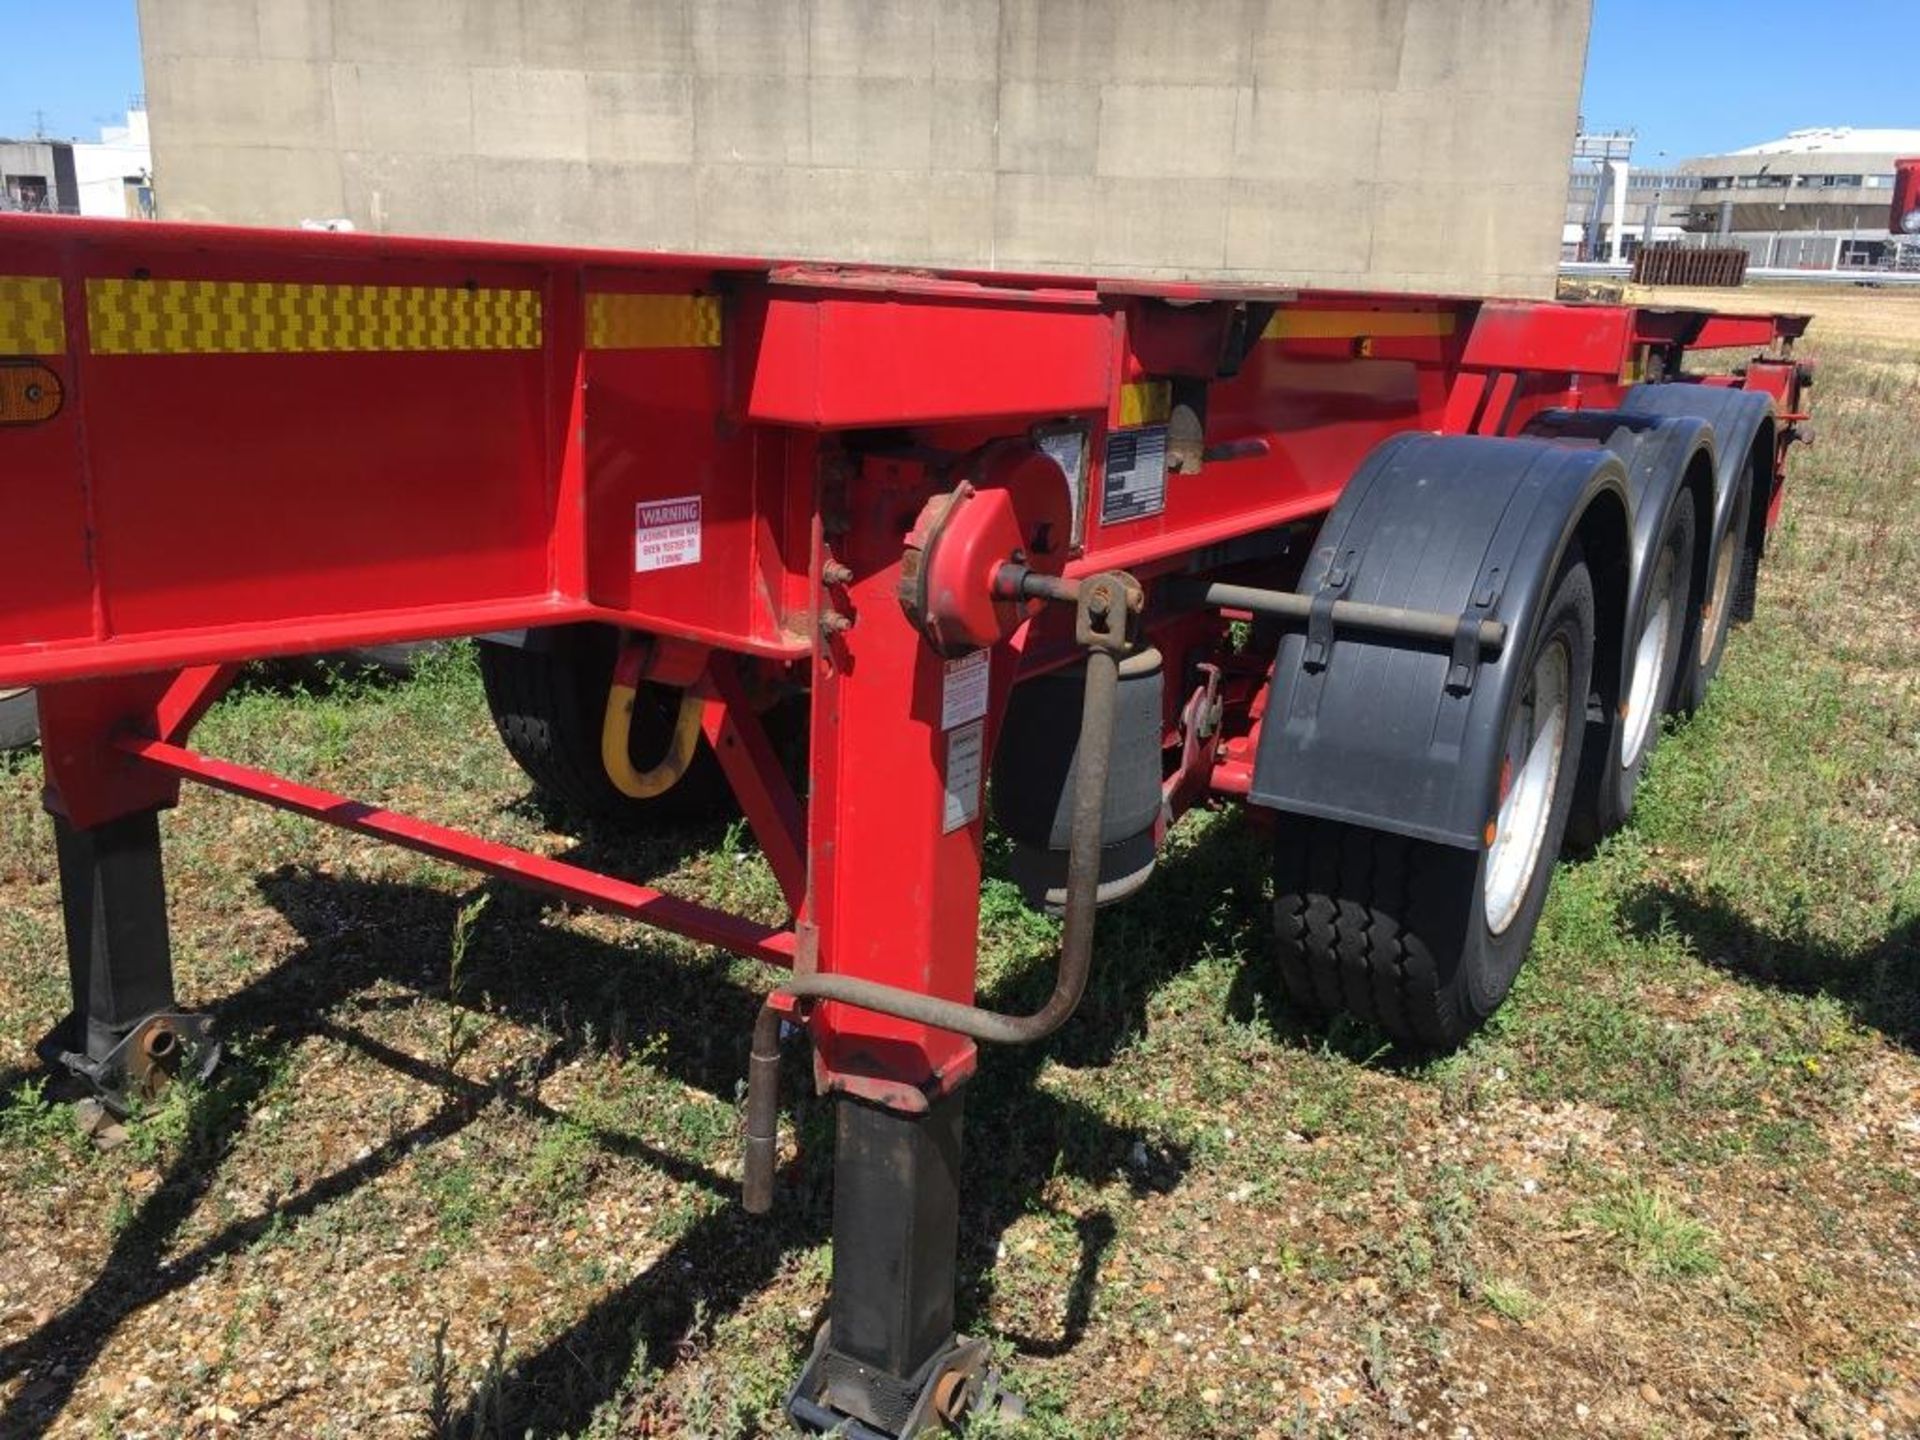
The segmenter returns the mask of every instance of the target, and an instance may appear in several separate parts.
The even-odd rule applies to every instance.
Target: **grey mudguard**
[[[1619,456],[1625,468],[1632,524],[1627,609],[1621,635],[1639,635],[1656,546],[1689,472],[1699,463],[1717,477],[1718,456],[1714,428],[1708,420],[1689,415],[1658,416],[1620,411],[1578,411],[1550,410],[1534,418],[1526,427],[1526,435],[1568,443],[1603,446]],[[1702,500],[1701,513],[1718,508],[1717,497],[1721,486],[1716,477]],[[1699,555],[1709,554],[1704,525],[1695,541]]]
[[[1715,493],[1707,539],[1706,554],[1713,555],[1733,513],[1741,482],[1745,477],[1754,442],[1764,425],[1770,431],[1774,423],[1773,402],[1766,392],[1682,382],[1636,385],[1624,395],[1620,408],[1622,414],[1653,418],[1688,417],[1706,421],[1713,428],[1717,455]],[[1772,455],[1768,453],[1762,475],[1770,477]],[[1756,493],[1755,504],[1763,512],[1767,497]]]
[[[1627,543],[1626,469],[1612,450],[1527,439],[1406,434],[1384,442],[1362,464],[1324,525],[1297,589],[1317,595],[1330,575],[1347,577],[1339,598],[1506,621],[1510,632],[1499,657],[1481,662],[1468,688],[1449,684],[1450,652],[1337,631],[1323,668],[1307,668],[1305,634],[1291,633],[1281,643],[1249,798],[1276,810],[1348,822],[1474,849],[1494,808],[1504,716],[1563,553],[1590,510],[1617,550]]]

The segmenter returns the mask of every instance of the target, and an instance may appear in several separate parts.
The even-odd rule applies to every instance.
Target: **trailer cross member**
[[[499,843],[158,740],[129,737],[116,742],[127,755],[170,774],[477,871],[573,903],[640,922],[777,967],[791,968],[794,954],[794,931],[761,925],[647,887]]]

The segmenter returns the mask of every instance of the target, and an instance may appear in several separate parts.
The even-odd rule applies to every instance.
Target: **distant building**
[[[1837,127],[1794,131],[1786,137],[1719,156],[1690,160],[1683,168],[1698,178],[1686,227],[1689,232],[1747,248],[1757,264],[1799,268],[1842,268],[1881,265],[1891,248],[1888,226],[1896,159],[1920,155],[1920,130]]]
[[[0,139],[0,208],[38,212],[114,218],[153,218],[155,209],[146,111],[137,105],[129,110],[124,125],[103,127],[97,142],[37,138],[20,140]]]
[[[1627,259],[1648,240],[1745,247],[1755,265],[1807,269],[1873,268],[1893,263],[1895,248],[1887,232],[1896,160],[1920,154],[1920,130],[1831,127],[1795,131],[1782,138],[1725,154],[1689,159],[1677,165],[1637,171],[1630,163],[1633,135],[1582,136],[1570,176],[1563,255],[1565,259]]]
[[[79,214],[79,204],[76,172],[70,142],[41,139],[20,140],[0,139],[0,207],[31,212]]]

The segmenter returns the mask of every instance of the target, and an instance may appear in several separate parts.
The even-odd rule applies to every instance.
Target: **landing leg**
[[[916,1435],[941,1426],[975,1404],[984,1384],[985,1345],[957,1338],[953,1328],[963,1093],[956,1091],[935,1102],[925,1115],[906,1115],[852,1098],[838,1099],[834,1200],[834,1276],[828,1323],[789,1401],[790,1414],[802,1426],[860,1437]]]
[[[205,1017],[180,1014],[175,1009],[157,810],[144,810],[82,830],[58,815],[54,821],[74,1010],[53,1058],[89,1083],[109,1107],[122,1113],[178,1073],[204,1074],[218,1056]]]

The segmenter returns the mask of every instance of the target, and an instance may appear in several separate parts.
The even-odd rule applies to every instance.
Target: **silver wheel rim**
[[[1670,548],[1661,554],[1651,588],[1649,609],[1635,647],[1627,704],[1624,715],[1620,762],[1623,769],[1631,769],[1639,759],[1657,717],[1660,683],[1666,669],[1673,605],[1674,554]]]
[[[1495,936],[1504,933],[1519,915],[1541,860],[1568,734],[1570,657],[1565,643],[1556,639],[1536,657],[1505,739],[1500,801],[1487,861],[1484,906],[1487,926]]]
[[[1730,591],[1738,545],[1733,526],[1730,524],[1716,552],[1713,586],[1709,604],[1703,612],[1701,625],[1700,662],[1704,667],[1713,657],[1716,635],[1716,623]]]

